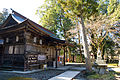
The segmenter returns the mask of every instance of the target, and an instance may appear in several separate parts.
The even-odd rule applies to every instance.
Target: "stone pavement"
[[[3,71],[1,72],[13,73],[20,73],[25,74],[38,72],[42,71],[42,69],[40,69],[36,70],[26,71]]]
[[[61,70],[67,70],[72,68],[74,66],[64,66],[60,67],[56,68],[56,69]]]
[[[109,72],[110,71],[120,72],[120,67],[118,68],[108,68]]]
[[[86,68],[84,67],[72,67],[69,69],[74,70],[80,70],[78,71],[86,70]]]
[[[80,73],[80,71],[67,71],[59,75],[49,79],[47,80],[70,80],[76,76],[76,75]]]
[[[120,80],[120,67],[115,67],[117,68],[108,68],[109,71],[113,71],[116,72],[115,77],[116,75],[116,80]]]
[[[74,66],[62,66],[57,68],[49,67],[48,68],[48,69],[52,69],[63,70],[67,70],[72,68]]]

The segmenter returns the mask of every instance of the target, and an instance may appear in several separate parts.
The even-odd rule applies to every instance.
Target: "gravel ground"
[[[64,70],[57,70],[53,69],[55,70],[46,70],[34,73],[24,74],[17,73],[13,73],[1,72],[0,70],[0,80],[7,80],[12,77],[21,77],[32,78],[36,80],[48,80],[50,78],[60,74],[64,72]]]

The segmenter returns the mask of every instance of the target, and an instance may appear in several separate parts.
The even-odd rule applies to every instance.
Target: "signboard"
[[[46,60],[46,55],[38,55],[38,60]]]

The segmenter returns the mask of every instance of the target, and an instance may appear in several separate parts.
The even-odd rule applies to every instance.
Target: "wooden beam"
[[[20,28],[11,30],[1,31],[0,30],[0,35],[2,35],[6,33],[12,32],[16,32],[18,30],[22,30],[26,27],[22,27]]]

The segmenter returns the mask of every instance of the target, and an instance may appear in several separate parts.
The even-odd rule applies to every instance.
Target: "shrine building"
[[[64,60],[63,64],[65,65],[65,52],[64,47],[66,46],[66,42],[64,40],[60,40],[60,39],[56,37],[55,33],[54,33],[47,29],[43,27],[29,19],[24,16],[13,10],[12,11],[12,12],[8,17],[4,23],[0,26],[0,68],[3,68],[15,70],[21,70],[26,71],[28,70],[39,69],[43,68],[43,65],[47,64],[47,67],[57,67],[58,65],[58,57],[60,54],[60,50],[63,49],[64,51]],[[54,64],[55,61],[55,66]]]

